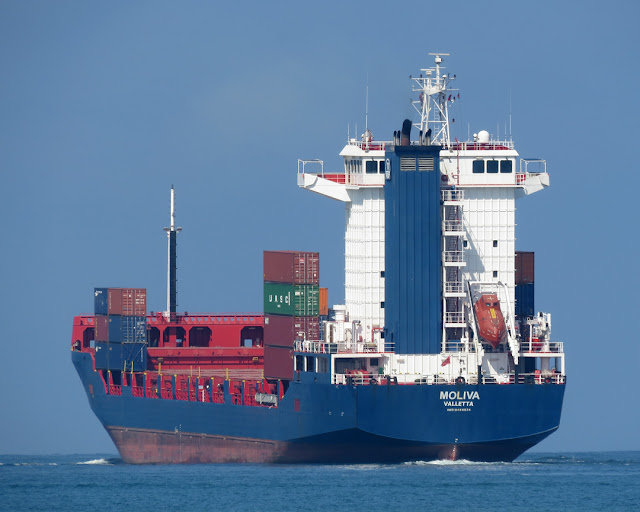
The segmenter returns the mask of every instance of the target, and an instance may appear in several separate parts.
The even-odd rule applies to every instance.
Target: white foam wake
[[[80,462],[76,463],[79,465],[112,465],[112,464],[109,460],[102,458],[98,459],[93,459],[88,461]]]

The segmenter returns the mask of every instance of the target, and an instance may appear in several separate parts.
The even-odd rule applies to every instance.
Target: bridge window
[[[473,173],[484,173],[484,160],[478,159],[473,161]]]
[[[486,163],[486,172],[489,173],[498,173],[498,166],[499,164],[497,160],[488,160]]]
[[[380,174],[384,174],[385,172],[385,162],[386,161],[383,160],[379,161],[379,172]]]
[[[373,173],[377,173],[377,162],[375,161],[370,160],[366,161],[366,173],[372,174]]]
[[[512,161],[510,160],[504,160],[500,161],[500,172],[503,173],[511,173],[512,171]]]

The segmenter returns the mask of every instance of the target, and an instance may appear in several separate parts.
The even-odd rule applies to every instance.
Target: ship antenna
[[[367,74],[366,93],[366,98],[365,117],[365,134],[368,130],[368,72]]]
[[[170,194],[170,226],[163,229],[167,232],[168,238],[168,264],[167,287],[167,309],[165,314],[171,321],[175,320],[177,304],[177,255],[176,251],[177,245],[177,233],[181,231],[181,227],[175,227],[175,192],[172,184]]]
[[[444,56],[450,56],[446,53],[439,52],[428,54],[435,57],[435,68],[420,70],[424,73],[417,77],[410,77],[418,86],[411,89],[419,94],[419,100],[412,100],[412,104],[419,114],[421,118],[419,123],[413,125],[425,133],[431,128],[432,134],[432,144],[438,144],[444,147],[450,147],[450,138],[448,104],[456,99],[454,92],[458,89],[450,89],[447,84],[455,79],[455,75],[442,74],[441,64]]]

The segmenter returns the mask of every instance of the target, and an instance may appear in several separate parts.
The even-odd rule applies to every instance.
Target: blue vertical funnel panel
[[[387,176],[385,189],[385,342],[394,344],[396,354],[433,354],[441,352],[442,324],[441,213],[439,157],[440,146],[396,146],[388,149],[385,156]]]

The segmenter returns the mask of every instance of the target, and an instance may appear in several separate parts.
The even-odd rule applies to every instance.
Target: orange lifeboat
[[[496,294],[483,294],[474,305],[474,309],[476,317],[480,337],[491,345],[495,350],[505,336],[506,332],[506,327],[503,315],[502,315],[498,298]]]

